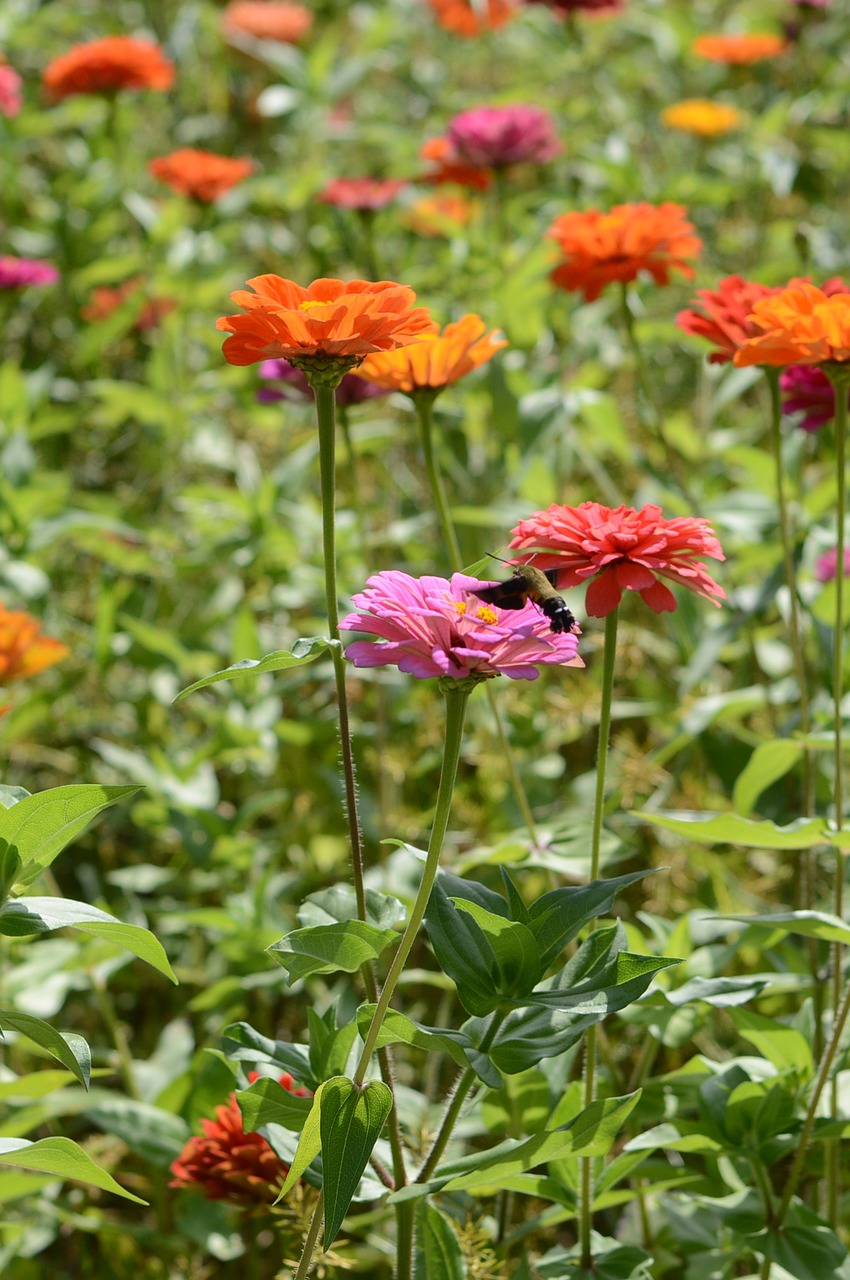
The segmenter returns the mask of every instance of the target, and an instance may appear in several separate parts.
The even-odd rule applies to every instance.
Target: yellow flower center
[[[330,305],[329,301],[318,299],[306,300],[299,304],[298,310],[306,311],[312,310],[312,308]]]
[[[476,616],[478,620],[490,624],[496,623],[499,617],[493,609],[486,605],[481,605],[476,612]]]
[[[467,610],[467,606],[466,602],[460,601],[454,601],[454,606],[458,615],[463,616]]]

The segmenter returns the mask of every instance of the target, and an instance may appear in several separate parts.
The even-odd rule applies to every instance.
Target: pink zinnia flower
[[[525,3],[540,3],[544,4],[560,16],[565,17],[570,13],[582,11],[598,13],[604,15],[622,9],[626,0],[524,0]]]
[[[575,508],[556,504],[519,522],[512,532],[511,548],[523,551],[532,549],[543,552],[516,557],[521,562],[532,561],[540,570],[558,569],[558,590],[568,589],[592,578],[586,597],[587,614],[604,618],[619,605],[623,590],[635,590],[655,613],[676,609],[676,597],[659,578],[665,577],[718,603],[726,594],[695,557],[700,554],[721,560],[725,559],[722,549],[707,520],[696,517],[664,518],[660,507],[648,504],[639,511],[624,505],[614,510],[589,500]]]
[[[330,181],[319,195],[318,199],[328,204],[343,208],[367,211],[376,211],[392,202],[407,184],[404,180],[380,180],[365,178],[342,178]]]
[[[815,578],[823,584],[833,580],[836,576],[837,566],[837,548],[832,548],[817,559],[815,570]],[[844,577],[850,575],[850,547],[845,547],[844,552]]]
[[[349,614],[340,624],[340,628],[379,636],[379,640],[355,641],[346,648],[346,656],[358,667],[396,665],[400,670],[420,678],[506,675],[513,679],[537,679],[539,664],[579,667],[586,665],[577,654],[577,632],[554,634],[540,610],[530,602],[521,610],[504,610],[481,602],[470,590],[482,585],[478,580],[456,572],[450,581],[433,575],[416,578],[399,571],[385,571],[370,577],[365,591],[353,597],[353,603],[362,612]]]
[[[835,394],[833,386],[822,369],[816,366],[792,366],[782,372],[780,379],[780,386],[784,396],[781,408],[785,414],[800,412],[804,415],[798,424],[804,431],[817,431],[835,417]]]
[[[313,401],[315,397],[306,375],[283,358],[261,361],[258,374],[263,380],[280,382],[280,388],[264,387],[257,392],[257,400],[262,403],[271,403],[287,400]],[[390,395],[390,390],[352,373],[346,373],[335,389],[336,404],[341,407],[347,407],[370,399]]]
[[[18,115],[22,106],[22,80],[19,74],[9,65],[0,62],[0,114],[7,118],[12,118]]]
[[[51,264],[42,260],[15,257],[5,255],[0,257],[0,289],[22,288],[28,286],[39,286],[53,284],[59,279],[59,271]]]
[[[554,123],[548,112],[540,108],[523,104],[514,104],[505,106],[480,106],[459,114],[450,123],[447,136],[451,145],[460,157],[475,166],[482,168],[500,168],[519,163],[546,163],[561,151],[561,145],[555,136]]]

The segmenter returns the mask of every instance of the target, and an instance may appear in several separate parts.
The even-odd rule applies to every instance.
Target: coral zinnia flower
[[[470,313],[453,323],[447,324],[442,332],[428,335],[416,344],[393,351],[368,356],[358,368],[356,376],[365,378],[389,390],[410,393],[425,389],[438,390],[454,382],[491,359],[496,352],[508,344],[492,332],[485,334],[485,323],[479,316]]]
[[[14,118],[19,114],[22,106],[22,80],[20,76],[11,66],[0,62],[0,114],[7,118]]]
[[[520,562],[532,562],[542,570],[557,568],[559,589],[567,589],[593,578],[587,591],[586,608],[589,615],[603,618],[619,605],[623,590],[635,590],[654,612],[674,611],[677,599],[660,578],[665,577],[718,603],[726,594],[695,557],[701,555],[724,560],[722,549],[707,520],[696,517],[665,518],[658,506],[647,505],[639,511],[624,505],[615,510],[588,500],[575,508],[556,504],[519,522],[512,532],[511,548],[520,550],[539,549],[543,554],[518,556]]]
[[[453,183],[482,191],[487,189],[492,181],[492,174],[488,169],[478,167],[461,158],[449,139],[445,137],[436,137],[426,140],[421,149],[420,157],[431,165],[420,181],[436,184]]]
[[[809,432],[818,430],[835,417],[835,389],[826,374],[816,366],[792,366],[783,371],[780,377],[780,386],[783,393],[782,410],[785,414],[799,413],[803,415],[798,424],[800,428]],[[850,405],[850,389],[848,389],[848,405]]]
[[[742,114],[733,106],[716,103],[709,99],[685,99],[663,109],[660,114],[661,121],[669,127],[701,137],[708,138],[722,135],[738,128],[742,121]]]
[[[253,172],[254,166],[253,161],[247,158],[230,158],[198,149],[184,148],[150,161],[148,167],[151,174],[177,192],[203,203],[211,203],[219,198]]]
[[[523,104],[513,104],[504,106],[480,106],[461,113],[453,118],[448,129],[448,141],[461,159],[479,168],[500,168],[519,163],[546,163],[561,151],[561,145],[555,135],[554,123],[549,113],[541,108]]]
[[[68,647],[59,641],[40,633],[40,622],[25,611],[10,611],[0,604],[0,683],[6,684],[13,680],[24,679],[36,674],[66,657],[69,652]]]
[[[648,272],[657,284],[667,284],[672,270],[690,277],[695,273],[687,260],[698,256],[703,244],[696,235],[683,206],[668,201],[659,205],[641,202],[614,206],[610,211],[569,212],[557,218],[546,234],[558,243],[565,260],[551,275],[552,282],[566,290],[581,290],[587,302],[595,300],[608,284],[617,281],[627,283],[636,279],[642,270]]]
[[[767,33],[754,33],[752,34],[705,35],[697,38],[692,45],[692,52],[698,56],[709,60],[732,65],[750,65],[777,55],[787,46],[783,37]]]
[[[309,363],[313,369],[326,362],[351,368],[372,352],[393,350],[417,341],[437,328],[426,309],[414,307],[415,295],[411,289],[393,282],[347,281],[320,278],[306,288],[270,273],[247,281],[253,293],[239,290],[230,297],[248,313],[219,318],[216,328],[232,333],[222,346],[226,361],[243,366],[266,359],[283,357],[296,364]]]
[[[281,0],[236,0],[225,8],[221,15],[221,28],[225,38],[244,36],[284,43],[297,43],[309,30],[313,21],[312,13],[302,5]]]
[[[531,601],[521,610],[507,610],[484,604],[471,591],[482,585],[478,580],[457,572],[451,580],[430,576],[416,578],[399,571],[387,571],[370,576],[365,592],[353,596],[354,605],[363,612],[349,614],[340,624],[340,628],[379,636],[379,641],[356,641],[347,647],[346,656],[358,667],[394,665],[417,678],[447,677],[458,679],[504,674],[513,679],[537,679],[539,664],[583,667],[585,663],[577,654],[577,631],[553,634],[548,620]]]
[[[312,402],[316,396],[305,374],[284,359],[262,361],[258,372],[261,379],[282,383],[281,389],[269,387],[261,388],[257,394],[257,400],[262,403],[272,403],[284,400],[297,400]],[[346,408],[373,398],[383,397],[389,394],[389,390],[352,373],[346,373],[335,389],[335,397],[337,406]]]
[[[166,59],[159,46],[149,41],[127,36],[111,36],[76,46],[50,63],[43,73],[43,82],[52,98],[59,99],[78,93],[108,93],[123,89],[146,89],[167,90],[174,80],[174,65]]]
[[[706,289],[698,290],[694,305],[698,310],[686,309],[676,316],[676,325],[686,333],[706,339],[718,348],[708,356],[709,363],[725,363],[730,361],[741,344],[756,333],[750,319],[755,303],[780,290],[733,275],[720,280],[714,290]]]
[[[246,1135],[235,1092],[231,1093],[226,1103],[215,1108],[215,1119],[202,1119],[203,1136],[191,1137],[171,1166],[172,1180],[169,1185],[202,1191],[207,1199],[225,1201],[250,1209],[275,1202],[289,1168],[260,1134],[252,1132]],[[309,1091],[302,1087],[296,1088],[291,1074],[283,1073],[278,1082],[294,1096],[309,1096]],[[250,1073],[249,1080],[258,1078],[256,1073]]]
[[[428,0],[439,24],[445,29],[463,37],[473,37],[488,29],[496,29],[504,25],[514,16],[517,7],[516,0],[476,0],[475,4],[467,0]]]
[[[376,211],[392,202],[407,184],[404,180],[384,180],[365,178],[342,178],[330,181],[318,196],[319,201],[338,207],[366,211]]]
[[[843,362],[850,360],[850,292],[828,292],[802,280],[795,280],[783,289],[755,303],[750,319],[754,332],[735,352],[735,365],[746,366],[755,364],[777,366],[821,364],[834,361]]]
[[[0,256],[0,289],[20,288],[30,286],[41,286],[55,283],[59,278],[59,272],[53,265],[43,260],[5,256]]]

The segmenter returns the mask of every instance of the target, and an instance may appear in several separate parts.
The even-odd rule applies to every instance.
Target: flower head
[[[568,589],[592,578],[586,597],[586,608],[589,615],[602,618],[618,607],[624,590],[638,591],[644,602],[656,613],[675,610],[676,598],[660,578],[667,578],[719,604],[726,594],[695,557],[701,555],[724,560],[722,549],[707,520],[696,517],[665,518],[658,506],[647,505],[639,511],[624,505],[615,510],[590,501],[573,508],[556,504],[519,522],[512,532],[511,549],[541,552],[517,557],[520,562],[532,561],[540,570],[558,569],[558,589]]]
[[[248,1209],[270,1204],[275,1201],[289,1168],[259,1133],[245,1133],[241,1114],[235,1093],[231,1093],[226,1103],[215,1108],[215,1119],[201,1119],[203,1136],[191,1137],[171,1166],[172,1180],[169,1186],[201,1190],[207,1199],[230,1202]],[[283,1073],[278,1082],[294,1096],[308,1096],[309,1090],[296,1086],[290,1073]],[[248,1079],[258,1078],[255,1072]]]
[[[234,0],[221,13],[221,29],[225,38],[248,36],[256,39],[274,41],[282,43],[297,43],[309,30],[313,21],[312,13],[302,5],[281,0]]]
[[[753,33],[751,34],[705,35],[697,38],[692,45],[692,52],[699,57],[716,62],[733,65],[751,65],[778,55],[787,45],[783,37],[768,33]]]
[[[749,320],[754,332],[736,351],[734,359],[738,366],[761,365],[781,366],[796,365],[817,365],[829,362],[845,362],[850,360],[850,292],[832,292],[833,282],[821,289],[803,280],[794,280],[786,287],[754,303],[753,312]]]
[[[156,43],[128,36],[110,36],[76,46],[50,63],[44,71],[43,82],[52,98],[60,99],[79,93],[109,93],[124,89],[144,89],[167,90],[174,80],[174,67]]]
[[[477,0],[473,3],[469,0],[428,0],[440,26],[454,34],[469,38],[479,35],[483,30],[500,28],[514,16],[517,6],[517,0]]]
[[[720,280],[714,290],[706,289],[698,290],[692,309],[681,311],[676,318],[676,325],[686,333],[706,339],[718,348],[709,355],[709,363],[725,363],[730,361],[743,342],[756,333],[750,319],[756,302],[777,292],[777,289],[733,275]]]
[[[648,272],[657,284],[667,284],[672,270],[693,277],[694,271],[688,260],[698,257],[702,245],[682,205],[667,202],[657,205],[641,202],[614,206],[610,211],[569,212],[558,217],[549,229],[548,236],[556,241],[565,259],[550,276],[554,284],[566,290],[581,290],[587,302],[595,300],[607,285],[616,281],[627,283],[636,279],[642,271]]]
[[[819,582],[824,583],[834,580],[837,575],[838,553],[836,548],[832,548],[818,558],[815,567],[815,577]],[[844,547],[844,577],[850,576],[850,547]]]
[[[378,351],[388,351],[417,341],[436,327],[426,309],[414,307],[415,295],[411,289],[393,282],[346,281],[322,278],[305,287],[275,275],[262,275],[246,282],[254,292],[236,291],[231,299],[247,313],[221,317],[216,327],[233,335],[225,340],[223,350],[227,362],[242,366],[270,358],[284,357],[293,363],[334,364],[342,371],[355,365],[366,355]]]
[[[453,183],[481,191],[486,190],[492,182],[492,174],[490,170],[468,162],[460,156],[448,137],[435,137],[425,141],[419,155],[431,166],[420,181],[436,184]]]
[[[19,114],[22,106],[22,80],[19,74],[8,64],[0,63],[0,114],[9,119],[13,118]]]
[[[495,332],[485,333],[486,325],[476,314],[466,314],[459,321],[446,325],[442,333],[429,334],[416,344],[393,351],[368,356],[360,366],[355,376],[362,376],[389,390],[410,393],[425,389],[437,390],[457,381],[471,371],[489,361],[496,352],[508,344],[505,339],[496,337]]]
[[[105,319],[126,302],[137,295],[141,305],[135,320],[135,327],[142,332],[156,328],[164,317],[176,308],[177,304],[175,300],[167,297],[153,297],[145,298],[143,292],[145,282],[142,277],[134,277],[114,287],[101,286],[94,288],[89,302],[81,308],[80,315],[85,320],[95,322]]]
[[[555,134],[554,123],[549,113],[541,108],[524,104],[512,104],[504,106],[480,106],[461,113],[453,118],[448,129],[449,142],[460,158],[479,168],[500,168],[519,163],[545,163],[563,150]]]
[[[506,610],[481,602],[471,590],[486,584],[458,572],[450,580],[431,576],[416,578],[399,571],[385,571],[370,577],[365,591],[352,597],[357,610],[341,621],[340,628],[375,635],[377,640],[355,641],[346,648],[346,656],[358,667],[394,665],[417,678],[446,677],[457,679],[505,674],[513,679],[537,679],[539,665],[585,666],[577,651],[577,631],[554,634],[547,619],[531,601],[521,610]]]
[[[69,653],[68,647],[56,639],[42,635],[39,621],[24,611],[10,611],[0,604],[0,683],[5,684],[15,680],[28,678],[64,659]]]
[[[565,18],[568,14],[581,11],[603,15],[610,14],[623,8],[626,0],[524,0],[525,3],[542,3],[551,9],[559,16]]]
[[[409,209],[405,220],[410,229],[420,236],[452,238],[458,234],[471,220],[475,211],[474,206],[470,200],[461,195],[448,193],[437,193],[432,196],[419,199]]]
[[[278,382],[280,387],[263,387],[257,394],[257,399],[262,403],[271,403],[286,400],[299,400],[311,402],[315,399],[313,389],[304,373],[284,359],[262,361],[258,371],[261,379]],[[336,404],[341,407],[346,407],[389,394],[388,389],[353,373],[346,373],[335,390]]]
[[[0,256],[0,289],[20,288],[30,286],[42,286],[52,284],[59,280],[59,272],[53,265],[43,260],[5,256]]]
[[[716,137],[735,130],[740,126],[743,117],[740,111],[731,105],[720,104],[708,99],[686,99],[664,108],[660,114],[662,121],[666,126],[704,138]]]
[[[404,180],[382,180],[366,178],[341,178],[333,180],[327,184],[317,198],[323,202],[337,207],[367,211],[376,211],[392,202],[407,184]]]
[[[150,161],[148,167],[151,174],[178,193],[204,203],[214,202],[253,172],[255,163],[247,158],[231,158],[192,148],[184,148]]]
[[[799,413],[803,415],[798,424],[801,429],[811,432],[820,429],[835,417],[835,389],[826,375],[818,366],[790,366],[780,374],[780,387],[783,393],[782,410],[785,414]],[[850,390],[848,390],[848,401],[850,404]]]

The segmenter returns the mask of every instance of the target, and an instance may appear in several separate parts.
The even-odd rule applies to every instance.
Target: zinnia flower
[[[259,1133],[245,1133],[241,1114],[235,1093],[231,1093],[226,1103],[215,1108],[215,1119],[201,1119],[203,1136],[191,1137],[171,1166],[172,1180],[169,1185],[201,1191],[207,1199],[229,1202],[249,1209],[272,1203],[276,1200],[289,1168]],[[283,1073],[278,1082],[294,1096],[309,1096],[309,1090],[296,1086],[290,1073]],[[249,1080],[258,1079],[257,1073],[250,1073]]]
[[[551,275],[553,283],[566,290],[581,290],[588,303],[597,298],[608,284],[616,281],[627,283],[636,279],[643,270],[649,273],[657,284],[667,284],[672,270],[693,277],[694,270],[687,260],[698,256],[702,246],[682,205],[667,202],[657,205],[641,202],[614,206],[610,211],[569,212],[558,217],[546,234],[557,242],[565,259]]]
[[[436,137],[426,140],[421,149],[420,157],[432,167],[422,176],[421,181],[436,184],[454,183],[461,186],[467,186],[480,191],[486,190],[492,182],[492,174],[489,169],[478,167],[461,158],[449,138],[443,137]]]
[[[564,17],[571,13],[583,11],[597,13],[601,15],[613,13],[623,8],[625,0],[524,0],[525,4],[534,3],[544,4],[559,16]]]
[[[698,310],[686,309],[676,316],[676,325],[686,333],[706,339],[718,348],[708,356],[709,363],[725,363],[730,361],[741,344],[757,332],[750,321],[755,303],[775,293],[778,289],[732,275],[719,280],[715,290],[707,289],[698,290],[693,305]]]
[[[436,391],[454,382],[491,359],[496,352],[508,344],[492,332],[485,334],[486,324],[476,314],[466,314],[459,321],[446,325],[442,333],[429,334],[416,344],[393,351],[367,356],[354,376],[366,378],[390,391],[412,393],[426,389]]]
[[[837,575],[837,569],[838,557],[837,548],[832,548],[817,559],[815,570],[815,578],[823,584],[833,580]],[[850,547],[844,547],[844,577],[850,575]]]
[[[754,33],[750,34],[706,35],[697,38],[692,45],[693,54],[708,60],[731,65],[751,65],[778,55],[787,45],[783,37],[767,33]]]
[[[263,360],[258,371],[261,379],[279,382],[280,388],[264,387],[257,392],[257,400],[262,403],[271,403],[286,400],[302,400],[311,403],[315,398],[314,391],[304,373],[284,359]],[[346,373],[334,391],[337,406],[346,407],[390,394],[388,389],[353,373]]]
[[[22,80],[19,74],[8,64],[0,63],[0,114],[7,118],[13,118],[19,114],[22,106]]]
[[[210,203],[215,201],[253,172],[254,162],[247,158],[230,158],[198,149],[184,148],[150,161],[148,167],[151,174],[179,193],[203,203]]]
[[[0,604],[0,683],[6,684],[14,680],[29,678],[68,656],[69,648],[59,641],[41,634],[41,623],[25,611],[10,611]]]
[[[421,236],[451,238],[457,235],[470,221],[475,211],[472,203],[462,195],[454,195],[447,192],[419,199],[408,209],[405,223],[413,232]]]
[[[81,318],[91,322],[96,322],[106,318],[136,294],[140,295],[145,283],[141,277],[134,277],[114,287],[100,286],[93,289],[90,300],[80,311]],[[163,297],[150,297],[143,301],[135,321],[135,327],[141,331],[155,329],[164,317],[176,308],[177,304],[174,299]]]
[[[281,0],[236,0],[224,9],[221,15],[221,30],[226,38],[248,36],[257,39],[275,41],[282,43],[297,43],[309,30],[313,21],[312,13],[302,5]]]
[[[353,597],[353,604],[362,612],[350,614],[340,622],[340,628],[375,635],[379,640],[355,641],[346,648],[346,655],[357,668],[392,665],[419,678],[444,677],[459,679],[505,675],[513,679],[537,679],[539,665],[585,666],[577,651],[577,631],[553,634],[548,620],[530,600],[522,610],[507,610],[483,603],[470,590],[485,584],[458,572],[450,580],[431,576],[416,578],[399,571],[385,571],[370,577],[365,591]]]
[[[543,553],[518,556],[521,563],[532,561],[540,570],[558,569],[558,590],[568,589],[592,578],[585,601],[588,615],[604,618],[619,605],[623,590],[635,590],[654,612],[674,611],[677,599],[660,578],[667,578],[719,604],[726,594],[695,557],[701,555],[720,560],[726,559],[708,521],[698,517],[664,518],[660,506],[646,505],[640,511],[624,506],[614,509],[589,501],[574,507],[555,504],[519,522],[512,532],[511,548],[525,552],[532,549]]]
[[[124,89],[144,89],[167,90],[174,80],[174,65],[166,59],[159,46],[152,42],[128,36],[110,36],[73,47],[70,51],[50,62],[43,74],[43,82],[50,95],[56,100],[78,93],[109,93]]]
[[[815,365],[833,361],[844,362],[850,360],[850,292],[827,292],[827,288],[819,288],[803,280],[794,280],[785,288],[755,303],[750,321],[754,332],[737,350],[733,359],[738,366],[760,365],[783,366],[794,365]]]
[[[818,366],[790,366],[780,376],[780,386],[783,393],[782,410],[785,414],[803,413],[799,425],[801,429],[812,432],[820,429],[835,417],[835,390],[825,373]],[[850,405],[850,391],[848,391],[848,402]]]
[[[509,21],[515,15],[517,4],[515,0],[469,0],[428,0],[439,24],[445,29],[463,37],[473,37],[488,29],[497,29]]]
[[[330,365],[337,373],[351,368],[372,352],[388,351],[417,341],[437,328],[426,309],[414,307],[415,295],[411,289],[393,282],[347,281],[322,278],[305,287],[275,275],[262,275],[246,282],[254,292],[238,291],[230,296],[246,313],[219,318],[217,328],[231,334],[222,347],[226,360],[231,364],[246,365],[270,358],[284,357],[300,367],[308,366],[312,373]]]
[[[405,180],[382,180],[366,178],[343,178],[330,181],[319,195],[318,199],[328,204],[338,207],[364,211],[376,211],[392,202],[406,185]]]
[[[661,121],[669,127],[705,138],[716,137],[737,129],[742,121],[742,114],[733,106],[716,103],[709,99],[686,99],[664,108],[660,114]]]
[[[523,104],[513,104],[505,106],[480,106],[461,113],[453,118],[448,129],[448,140],[461,159],[479,168],[501,168],[518,163],[546,163],[561,151],[561,145],[555,135],[554,123],[549,113],[541,108]]]
[[[59,272],[53,265],[43,260],[0,256],[0,289],[20,288],[30,286],[41,286],[55,283],[59,278]]]

